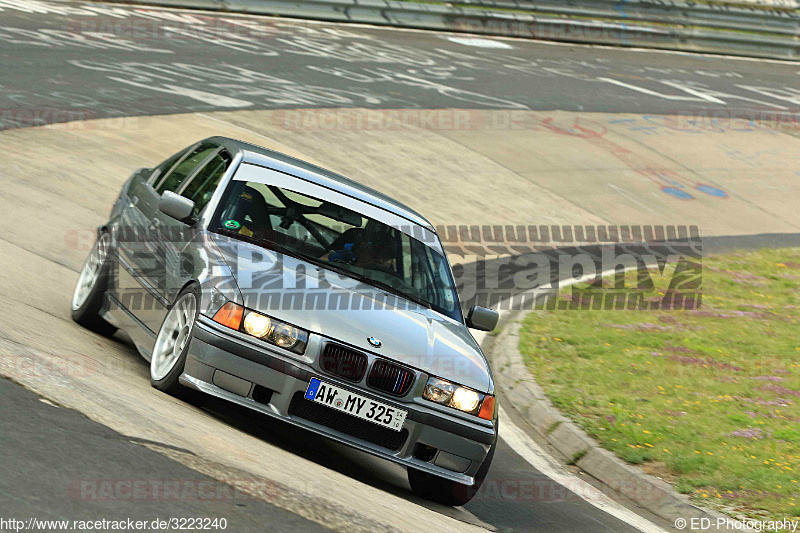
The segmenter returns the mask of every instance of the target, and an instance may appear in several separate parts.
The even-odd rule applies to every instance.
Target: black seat
[[[347,243],[353,243],[353,244],[366,242],[367,238],[367,232],[361,228],[351,228],[345,231],[328,246],[328,251],[342,250]]]
[[[269,218],[269,207],[261,192],[245,184],[233,196],[229,208],[225,210],[221,222],[224,227],[225,220],[233,220],[239,223],[241,227],[249,229],[253,234],[253,238],[272,240],[276,237]]]

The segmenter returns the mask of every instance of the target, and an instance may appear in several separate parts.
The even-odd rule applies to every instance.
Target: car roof
[[[435,233],[435,229],[427,219],[417,212],[400,202],[376,190],[361,184],[349,178],[302,160],[273,150],[235,139],[219,136],[215,136],[202,141],[220,144],[234,156],[241,152],[244,162],[272,169],[358,199],[364,202],[393,213],[430,230]]]

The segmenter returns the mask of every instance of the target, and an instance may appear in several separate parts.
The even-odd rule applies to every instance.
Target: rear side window
[[[231,163],[232,159],[228,152],[221,151],[212,158],[205,167],[198,172],[184,190],[181,195],[195,202],[195,207],[193,213],[193,217],[197,218],[210,200],[218,185],[222,177]]]
[[[203,143],[196,148],[168,174],[157,188],[157,193],[162,194],[166,191],[177,191],[185,178],[191,174],[205,158],[218,148],[218,146],[210,143]]]

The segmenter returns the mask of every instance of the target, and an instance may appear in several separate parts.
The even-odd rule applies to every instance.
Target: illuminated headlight
[[[472,390],[461,387],[457,387],[450,402],[451,406],[466,412],[474,412],[478,406],[481,399],[478,393]]]
[[[262,338],[268,335],[272,328],[272,322],[269,317],[255,312],[248,312],[243,323],[244,330],[251,335]]]
[[[442,379],[434,377],[430,377],[426,385],[422,395],[425,399],[457,409],[472,414],[478,414],[478,410],[484,398],[492,398],[492,407],[493,405],[493,397],[479,393],[471,389],[457,385]]]
[[[297,327],[260,313],[252,311],[231,302],[227,302],[215,313],[213,320],[228,327],[248,334],[285,349],[300,354],[304,353],[308,339],[309,333]]]

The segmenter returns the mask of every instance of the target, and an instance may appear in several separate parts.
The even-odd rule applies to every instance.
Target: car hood
[[[248,243],[214,235],[214,240],[231,269],[241,292],[245,307],[259,311],[320,335],[404,364],[482,392],[493,392],[491,376],[485,357],[465,325],[381,290],[301,260]],[[367,341],[373,337],[382,343],[377,349]]]

